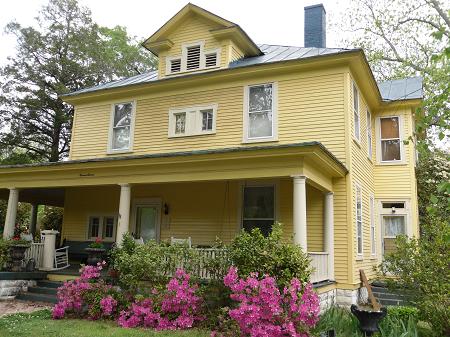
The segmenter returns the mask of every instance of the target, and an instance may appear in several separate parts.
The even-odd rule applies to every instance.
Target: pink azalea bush
[[[135,301],[127,311],[122,311],[118,321],[119,325],[123,327],[130,328],[141,326],[158,330],[164,330],[185,329],[193,327],[193,324],[204,319],[200,314],[202,307],[202,298],[196,295],[198,289],[198,285],[190,283],[190,275],[181,269],[177,269],[175,276],[168,283],[165,291],[161,293],[155,290],[152,291],[152,296],[144,299]]]
[[[290,336],[295,337],[309,337],[308,331],[318,323],[320,309],[318,295],[313,291],[310,283],[303,287],[300,281],[296,278],[292,279],[289,286],[280,291],[274,278],[266,275],[260,280],[257,273],[253,273],[245,279],[239,279],[236,267],[231,267],[224,279],[224,283],[232,292],[230,298],[238,303],[237,307],[229,311],[230,318],[236,322],[239,327],[242,336],[259,337],[267,336],[276,337]],[[224,335],[214,331],[210,336],[222,336]]]
[[[94,266],[83,266],[81,270],[81,275],[78,279],[65,282],[62,286],[58,288],[57,296],[58,302],[53,308],[52,315],[53,319],[60,319],[69,313],[74,313],[80,315],[84,315],[86,311],[89,317],[95,319],[103,315],[107,316],[111,315],[117,306],[117,301],[107,294],[112,291],[112,287],[100,279],[101,271],[106,264],[104,261]],[[96,299],[100,296],[99,300]],[[99,304],[100,310],[98,308]]]

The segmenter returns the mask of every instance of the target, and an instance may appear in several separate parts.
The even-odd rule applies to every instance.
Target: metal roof
[[[230,63],[228,68],[237,68],[261,64],[277,62],[310,58],[321,56],[357,51],[359,49],[327,48],[311,48],[288,46],[284,46],[263,44],[258,46],[265,55],[239,59]],[[378,85],[383,101],[401,100],[423,98],[422,85],[422,78],[418,77],[409,78],[378,83]],[[130,85],[142,84],[154,82],[159,80],[157,71],[152,71],[88,88],[82,89],[63,96],[71,96],[91,92],[122,87]]]

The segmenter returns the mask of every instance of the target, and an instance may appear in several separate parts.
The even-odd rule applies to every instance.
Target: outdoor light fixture
[[[396,212],[396,208],[394,207],[392,207],[392,213],[395,213]]]

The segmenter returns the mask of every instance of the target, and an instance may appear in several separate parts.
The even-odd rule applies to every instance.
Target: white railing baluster
[[[34,241],[26,251],[25,254],[24,263],[25,265],[30,258],[34,259],[35,263],[35,269],[38,269],[42,267],[43,259],[44,243],[34,243]]]
[[[311,282],[314,283],[327,280],[329,279],[328,274],[328,262],[329,254],[325,252],[309,252],[308,254],[311,260],[311,266],[314,270],[311,275]]]

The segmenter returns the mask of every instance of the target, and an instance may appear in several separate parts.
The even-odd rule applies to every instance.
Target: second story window
[[[109,152],[113,152],[130,151],[132,144],[133,121],[134,107],[134,102],[126,102],[122,103],[114,104],[112,113],[110,135]]]
[[[169,127],[168,136],[172,138],[173,137],[196,136],[195,135],[211,134],[215,133],[216,123],[216,118],[217,104],[206,106],[198,106],[186,108],[172,109],[169,112]]]
[[[367,147],[368,155],[369,159],[372,159],[372,129],[371,114],[369,110],[366,111],[367,115],[367,138]]]
[[[381,117],[379,120],[379,143],[380,162],[400,162],[402,159],[402,155],[400,131],[400,118],[397,116],[390,117]]]
[[[259,85],[247,86],[245,89],[244,133],[244,142],[259,141],[267,141],[276,140],[277,125],[276,122],[276,100],[277,90],[276,83],[268,83]]]
[[[353,105],[354,125],[354,136],[356,140],[360,141],[360,122],[359,101],[359,93],[355,83],[353,83]]]

